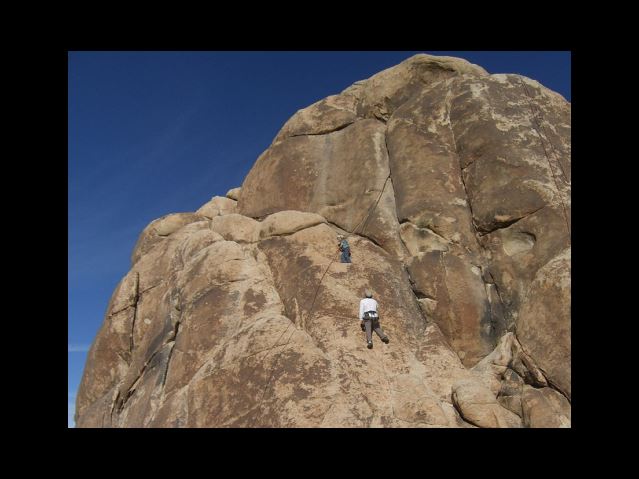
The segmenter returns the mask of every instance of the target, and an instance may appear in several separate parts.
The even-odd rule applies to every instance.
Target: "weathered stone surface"
[[[473,367],[472,371],[476,373],[481,379],[483,384],[487,385],[493,394],[497,395],[503,387],[501,381],[507,371],[508,366],[512,362],[513,354],[513,344],[515,337],[513,333],[506,333],[501,339],[499,343],[494,350]]]
[[[523,418],[525,427],[541,428],[567,428],[571,427],[571,409],[569,401],[562,395],[550,388],[535,389],[525,384],[521,399],[523,414]]]
[[[331,358],[331,365],[339,370],[338,377],[349,378],[337,404],[357,403],[359,412],[363,393],[368,408],[372,413],[362,423],[353,418],[346,420],[351,425],[435,425],[450,424],[440,409],[442,401],[449,401],[451,383],[459,377],[469,377],[456,356],[445,345],[442,337],[424,324],[398,262],[389,257],[383,250],[365,239],[351,237],[352,248],[358,248],[369,261],[347,265],[331,262],[332,250],[334,246],[334,232],[328,225],[318,225],[290,236],[269,238],[259,244],[273,270],[274,281],[284,305],[287,316],[308,333],[319,347]],[[364,349],[357,319],[357,306],[365,287],[372,288],[376,297],[386,298],[384,305],[380,311],[382,326],[391,339],[394,352],[387,351],[388,346],[376,341],[372,352]],[[339,414],[349,416],[354,413],[338,407],[328,415],[323,425],[339,425]],[[412,390],[410,406],[401,391],[406,388]],[[405,412],[400,418],[393,413],[394,405]],[[444,379],[439,372],[447,369],[448,374]],[[363,382],[358,389],[353,381]],[[319,290],[318,282],[323,277]]]
[[[435,251],[449,251],[449,242],[444,238],[427,228],[420,228],[406,221],[400,227],[400,235],[402,240],[411,256],[416,256],[420,253]]]
[[[549,141],[535,125],[539,117],[561,124],[569,121],[569,104],[517,74],[483,78],[479,82],[475,79],[465,79],[451,83],[452,95],[450,111],[450,120],[469,198],[472,208],[474,221],[480,231],[488,232],[524,217],[544,207],[555,207],[567,200],[570,187],[568,177],[561,176],[565,154],[563,146],[570,138],[554,137],[555,142]],[[539,113],[531,113],[530,106],[533,101]],[[560,232],[565,235],[565,226]]]
[[[471,212],[464,184],[450,117],[451,89],[453,80],[423,90],[402,105],[393,115],[388,123],[387,143],[391,160],[391,169],[396,193],[397,211],[399,222],[409,221],[418,228],[426,228],[446,241],[461,244],[471,251],[477,252],[478,246],[471,219]]]
[[[428,316],[441,328],[443,333],[466,366],[472,366],[493,350],[498,336],[493,334],[494,326],[491,320],[490,307],[483,282],[478,268],[456,256],[442,251],[433,251],[426,253],[420,253],[412,259],[408,266],[408,271],[414,283],[413,287],[418,297],[434,300],[432,313]]]
[[[357,98],[357,110],[358,116],[368,118],[375,117],[386,121],[394,110],[424,88],[425,85],[431,85],[447,78],[463,75],[482,77],[488,75],[484,69],[459,58],[419,54],[413,56],[396,66],[385,70],[366,80],[356,83],[342,92],[342,96],[353,96]]]
[[[458,405],[464,418],[478,425],[485,424],[476,422],[478,417],[480,421],[486,421],[494,408],[493,402],[484,400],[488,397],[487,389],[499,404],[523,419],[523,427],[570,427],[570,401],[560,393],[548,387],[545,378],[533,361],[523,350],[515,335],[510,332],[503,336],[494,351],[487,356],[471,369],[474,374],[474,381],[460,381],[453,389],[460,387],[464,390],[453,397],[460,399]],[[535,389],[527,384],[534,384]]]
[[[523,417],[523,413],[521,399],[524,383],[522,378],[511,369],[507,369],[503,375],[503,379],[497,399],[502,406],[518,415],[519,417]]]
[[[288,235],[272,236],[255,245],[218,240],[203,247],[177,268],[171,260],[162,264],[172,279],[149,290],[137,303],[138,316],[135,327],[133,357],[125,374],[114,379],[119,382],[117,395],[109,405],[111,425],[118,427],[298,426],[457,427],[463,421],[443,405],[450,402],[451,382],[469,375],[435,329],[425,326],[399,263],[367,239],[351,238],[374,261],[355,267],[347,275],[343,265],[331,261],[335,242],[335,230],[323,222]],[[384,330],[392,337],[394,350],[378,341],[375,351],[366,350],[354,307],[365,287],[372,287],[380,297],[389,296],[383,315]],[[274,219],[274,224],[287,217],[308,218],[303,214],[284,215]],[[173,254],[178,256],[185,246],[177,245]],[[385,277],[392,270],[392,283]],[[321,278],[322,295],[317,288]],[[357,284],[355,290],[345,286]]]
[[[565,234],[566,226],[561,213],[554,208],[543,208],[537,212],[505,228],[499,229],[482,237],[482,245],[491,253],[484,266],[490,282],[495,284],[504,308],[509,328],[514,327],[529,288],[539,270],[562,251],[570,246],[569,239]]]
[[[523,417],[522,407],[521,400],[521,394],[514,396],[501,395],[497,397],[498,402],[501,406],[515,414],[520,417]]]
[[[570,104],[558,95],[527,78],[515,75],[492,75],[479,82],[474,79],[465,79],[451,83],[451,97],[450,118],[474,224],[479,232],[482,246],[490,252],[487,264],[509,314],[509,327],[513,326],[529,286],[538,270],[570,244]]]
[[[570,292],[571,286],[570,264],[571,250],[567,249],[560,254],[539,270],[530,288],[517,322],[517,334],[523,348],[541,369],[547,379],[570,398],[571,392],[571,300]]]
[[[86,402],[84,407],[81,412],[76,409],[75,422],[77,428],[112,428],[112,421],[111,421],[113,405],[116,398],[118,387],[116,384],[96,399],[92,399],[91,402]],[[85,397],[82,401],[86,401]]]
[[[300,110],[287,121],[273,141],[277,142],[289,137],[307,135],[320,135],[339,130],[353,123],[357,119],[356,108],[357,98],[349,95],[332,95],[306,108]]]
[[[90,350],[76,405],[76,424],[88,427],[570,427],[570,103],[532,80],[516,75],[489,75],[480,67],[455,58],[418,55],[295,113],[256,162],[241,186],[211,200],[195,213],[170,214],[151,223],[141,234],[132,255],[133,267],[114,291],[101,329]],[[381,324],[391,341],[385,345],[375,336],[373,350],[367,349],[357,318],[359,301],[368,287],[380,304]],[[337,260],[336,233],[348,234],[354,263],[344,265]]]
[[[153,221],[145,228],[139,237],[132,254],[132,264],[134,265],[139,259],[153,248],[158,243],[164,241],[167,237],[187,224],[206,219],[204,216],[194,213],[175,213],[163,217]]]
[[[297,211],[281,211],[270,215],[261,222],[259,237],[261,239],[273,236],[277,236],[291,234],[303,229],[323,223],[326,221],[322,216],[312,213],[305,213]]]
[[[247,216],[258,217],[282,210],[297,210],[317,213],[343,229],[365,234],[389,251],[401,256],[404,251],[397,229],[393,225],[397,224],[392,183],[389,176],[388,156],[384,140],[385,125],[379,121],[368,119],[359,121],[341,130],[324,135],[290,137],[275,144],[260,156],[242,186],[243,192],[238,204],[240,213]]]
[[[123,381],[128,372],[135,368],[141,369],[143,360],[148,352],[142,341],[152,328],[156,328],[162,324],[158,319],[158,314],[163,314],[164,298],[167,289],[161,287],[171,280],[173,274],[183,266],[183,261],[188,261],[190,252],[194,249],[202,248],[217,241],[222,241],[221,237],[212,231],[198,229],[208,227],[208,221],[189,224],[176,232],[164,243],[141,258],[118,286],[107,309],[106,318],[88,354],[88,359],[77,400],[78,415],[89,404],[100,396],[115,383]]]
[[[237,187],[235,190],[230,190],[227,194],[227,197],[214,196],[211,200],[197,210],[197,213],[210,219],[219,216],[237,213],[237,200],[228,197],[228,195],[238,189]]]
[[[237,187],[232,189],[231,189],[226,193],[226,197],[232,200],[238,201],[237,200],[239,199],[239,195],[241,190],[241,187]]]
[[[479,427],[496,428],[517,428],[522,427],[522,421],[517,415],[501,406],[496,399],[493,393],[479,381],[473,380],[463,380],[454,384],[452,397],[456,406],[465,420]]]
[[[138,292],[140,296],[161,283],[169,280],[167,273],[182,268],[183,264],[189,259],[189,255],[214,242],[223,240],[222,236],[210,230],[210,223],[207,219],[188,224],[165,239],[161,246],[153,249],[139,259],[132,269],[139,274]]]
[[[211,220],[211,229],[220,234],[225,240],[248,243],[254,242],[258,240],[260,232],[260,223],[250,218],[237,214],[230,214],[216,217]]]
[[[89,407],[104,396],[107,391],[116,385],[124,378],[128,370],[132,353],[131,348],[131,333],[135,312],[135,308],[129,308],[118,313],[111,315],[107,315],[87,355],[87,361],[76,399],[76,424],[78,417],[92,414],[85,412]],[[100,406],[93,414],[100,415],[105,406]],[[108,400],[106,404],[111,405],[113,400]]]

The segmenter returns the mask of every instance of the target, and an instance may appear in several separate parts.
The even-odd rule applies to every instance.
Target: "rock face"
[[[268,149],[259,157],[241,187],[213,199],[194,213],[178,213],[154,221],[143,231],[132,255],[133,267],[114,291],[102,328],[90,350],[76,405],[77,427],[570,427],[570,103],[535,81],[516,75],[493,75],[461,59],[418,55],[297,112],[282,128]],[[368,287],[380,304],[381,325],[391,340],[387,345],[375,338],[373,350],[367,349],[357,318],[359,301]],[[342,264],[337,261],[336,233],[348,234],[353,263]]]

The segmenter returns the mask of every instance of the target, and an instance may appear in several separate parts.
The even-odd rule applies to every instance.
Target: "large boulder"
[[[316,213],[343,229],[370,237],[388,251],[398,256],[405,252],[397,230],[394,226],[397,222],[392,181],[390,175],[387,150],[384,140],[385,125],[378,120],[364,119],[338,131],[320,135],[304,135],[291,137],[276,143],[260,156],[244,182],[238,206],[241,214],[252,217],[259,217],[283,210],[296,210]]]
[[[259,236],[261,238],[291,234],[303,229],[327,222],[322,216],[312,213],[305,213],[297,211],[282,211],[270,215],[261,222]]]
[[[236,199],[231,199],[228,194],[235,190],[231,190],[229,192],[226,197],[215,196],[208,202],[197,210],[197,213],[210,219],[219,216],[236,213],[237,211],[237,203]]]
[[[571,249],[566,249],[538,271],[530,287],[517,322],[517,335],[524,349],[542,370],[547,380],[571,398],[571,280],[570,267]]]
[[[239,195],[241,190],[240,186],[235,188],[231,189],[226,193],[226,197],[232,200],[236,201],[239,199]]]
[[[207,219],[206,217],[197,213],[175,213],[160,218],[151,222],[143,231],[140,235],[132,253],[131,261],[133,265],[156,245],[164,240],[176,231],[188,224]]]
[[[433,301],[427,313],[428,318],[436,322],[464,364],[471,367],[493,350],[496,340],[503,331],[503,325],[497,324],[492,315],[490,304],[480,270],[477,266],[465,261],[458,256],[441,251],[433,251],[426,253],[420,253],[411,259],[408,268],[415,293],[421,299]]]
[[[163,274],[170,279],[148,290],[133,307],[135,279],[127,277],[117,295],[119,307],[135,308],[135,324],[131,325],[134,344],[112,341],[113,333],[101,333],[93,349],[103,355],[99,364],[112,369],[124,358],[120,373],[100,383],[84,381],[78,412],[78,426],[146,427],[287,426],[457,427],[464,424],[453,408],[450,396],[452,382],[470,376],[436,330],[425,324],[399,262],[369,240],[356,238],[351,243],[372,261],[358,265],[344,265],[334,262],[335,230],[319,218],[292,211],[264,223],[285,226],[293,224],[281,219],[301,218],[311,225],[288,234],[272,235],[254,243],[229,241],[215,237],[198,244],[189,242],[190,237],[206,230],[197,230],[166,245],[165,255],[183,259],[163,262]],[[392,339],[393,349],[377,340],[374,351],[366,350],[355,307],[364,288],[371,287],[379,298],[385,298],[382,325]],[[115,327],[110,315],[105,324]]]
[[[472,380],[464,380],[456,383],[453,387],[453,400],[465,420],[479,427],[494,428],[517,428],[522,427],[522,422],[519,416],[500,405],[496,399],[495,395],[485,386],[480,382]]]
[[[571,425],[571,407],[569,401],[560,393],[550,388],[545,388],[537,389],[524,384],[521,400],[522,406],[522,414],[525,426],[533,428],[569,428]]]
[[[75,409],[78,427],[565,427],[570,425],[570,265],[571,195],[570,104],[535,81],[518,75],[491,74],[463,59],[417,55],[295,113],[253,165],[242,185],[214,198],[195,212],[169,215],[151,223],[141,234],[132,255],[133,267],[114,292],[101,329],[90,350]],[[358,305],[365,289],[373,290],[389,345],[375,338],[373,350],[367,349],[358,319]],[[348,235],[353,263],[339,263],[335,235]]]
[[[246,243],[256,242],[259,237],[260,231],[260,223],[250,218],[237,214],[230,214],[216,217],[211,220],[211,229],[219,234],[227,240]]]

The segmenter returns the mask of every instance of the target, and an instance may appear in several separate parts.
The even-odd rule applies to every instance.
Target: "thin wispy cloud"
[[[68,351],[69,353],[74,352],[88,352],[90,348],[90,344],[68,344]]]
[[[197,116],[200,106],[195,104],[187,108],[176,116],[166,117],[164,127],[154,136],[150,136],[117,153],[93,159],[91,163],[92,167],[79,178],[74,175],[69,175],[70,192],[69,198],[73,208],[73,214],[79,222],[91,221],[96,215],[112,215],[116,208],[108,207],[116,192],[139,196],[137,185],[139,185],[141,177],[148,177],[150,171],[163,172],[173,164],[178,163],[182,155],[194,146],[191,139],[186,137],[193,119]],[[106,205],[106,209],[95,209],[95,202]],[[80,197],[84,198],[88,196],[92,201],[76,201]]]

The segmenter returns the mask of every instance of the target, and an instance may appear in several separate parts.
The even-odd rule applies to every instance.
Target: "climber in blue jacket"
[[[351,263],[351,255],[349,243],[343,235],[338,235],[337,238],[339,242],[338,244],[338,248],[341,253],[341,263]]]

